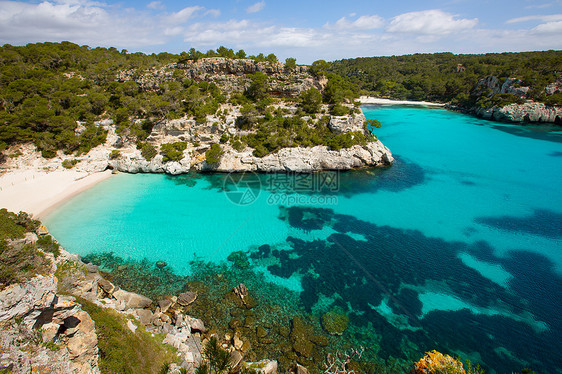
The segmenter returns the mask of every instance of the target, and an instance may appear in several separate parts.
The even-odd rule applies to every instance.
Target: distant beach
[[[403,105],[412,105],[429,106],[433,106],[442,107],[446,104],[439,103],[435,103],[423,101],[394,100],[381,98],[365,96],[362,96],[357,100],[363,104],[380,104]]]
[[[0,208],[4,208],[14,212],[24,211],[30,213],[36,218],[42,218],[53,208],[79,193],[108,178],[112,175],[110,170],[98,173],[90,173],[71,170],[44,172],[31,169],[23,170],[8,171],[0,176]]]

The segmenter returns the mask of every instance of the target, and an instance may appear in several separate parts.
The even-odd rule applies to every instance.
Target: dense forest
[[[303,116],[314,116],[323,104],[329,105],[329,114],[341,115],[359,109],[343,107],[340,103],[344,101],[350,102],[356,96],[357,88],[334,73],[316,72],[326,76],[327,84],[323,93],[313,87],[297,97],[276,97],[269,92],[269,85],[274,78],[260,72],[245,76],[241,92],[224,92],[212,81],[187,79],[185,69],[176,68],[178,64],[207,58],[248,59],[271,66],[283,66],[288,76],[297,68],[295,58],[289,58],[281,65],[274,54],[249,56],[242,50],[236,52],[223,46],[205,53],[192,49],[177,55],[166,53],[146,55],[142,53],[130,53],[112,48],[91,48],[67,42],[29,44],[21,47],[5,45],[0,48],[0,151],[13,144],[33,142],[45,157],[54,157],[59,149],[68,154],[82,154],[105,141],[107,131],[95,123],[105,119],[111,120],[120,136],[134,138],[148,160],[158,152],[145,141],[155,124],[162,119],[172,119],[187,116],[204,123],[208,115],[223,116],[227,113],[219,113],[220,105],[227,103],[241,107],[242,114],[237,122],[237,126],[252,131],[243,138],[221,138],[221,143],[230,142],[234,148],[241,149],[248,145],[255,149],[254,155],[261,156],[286,146],[327,144],[336,149],[366,142],[366,138],[334,134],[326,128],[327,120],[318,118],[312,132]],[[170,74],[151,87],[143,87],[135,79],[159,70]],[[287,113],[274,109],[271,105],[284,100],[299,105],[300,110],[289,119]],[[172,159],[185,148],[185,144],[175,144],[163,150]],[[123,78],[124,71],[132,78]]]
[[[458,105],[473,105],[481,97],[474,90],[478,81],[489,76],[495,76],[501,79],[510,78],[517,78],[522,81],[519,85],[530,87],[527,97],[536,101],[544,102],[548,105],[562,105],[562,94],[549,95],[545,94],[545,87],[561,78],[562,70],[562,51],[550,51],[540,52],[506,53],[492,53],[476,55],[463,54],[457,55],[450,53],[420,54],[384,57],[371,57],[339,60],[329,63],[328,70],[337,73],[350,82],[359,86],[366,94],[397,99],[422,100],[441,102],[451,102]],[[511,100],[517,102],[516,98],[504,95],[503,99]],[[488,105],[498,104],[489,101]]]

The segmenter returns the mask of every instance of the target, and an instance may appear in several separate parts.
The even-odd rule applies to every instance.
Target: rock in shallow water
[[[197,293],[187,291],[189,292],[182,293],[178,295],[177,299],[177,303],[182,306],[187,306],[191,304],[195,301],[197,297]]]

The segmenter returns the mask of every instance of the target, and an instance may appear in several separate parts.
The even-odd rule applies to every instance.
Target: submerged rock
[[[342,335],[347,328],[349,320],[349,317],[342,311],[336,309],[326,313],[322,317],[322,325],[325,330],[329,333],[333,335]]]
[[[246,286],[242,283],[238,284],[232,291],[227,294],[227,298],[234,302],[238,307],[243,308],[250,309],[258,305],[254,298],[250,295],[248,290]]]
[[[301,317],[296,317],[292,319],[291,327],[290,340],[291,340],[293,349],[296,353],[307,358],[311,358],[313,353],[314,345],[310,339],[312,335],[312,328],[306,324],[304,322]]]

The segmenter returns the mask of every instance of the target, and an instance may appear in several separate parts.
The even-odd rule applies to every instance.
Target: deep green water
[[[175,274],[190,275],[193,260],[224,262],[233,251],[247,252],[254,272],[263,272],[266,279],[297,293],[300,308],[312,313],[321,313],[336,305],[346,310],[353,324],[379,337],[377,353],[380,358],[422,356],[425,350],[437,349],[482,363],[490,372],[509,373],[529,366],[541,373],[560,373],[562,365],[562,201],[562,132],[548,127],[499,124],[440,109],[387,106],[363,107],[366,117],[379,119],[384,126],[375,132],[396,157],[396,163],[388,169],[294,176],[278,175],[245,176],[211,175],[172,176],[119,174],[76,197],[44,219],[52,234],[70,251],[85,255],[111,252],[123,258],[146,259],[150,265],[162,259]],[[356,335],[344,334],[341,339],[359,339]]]

